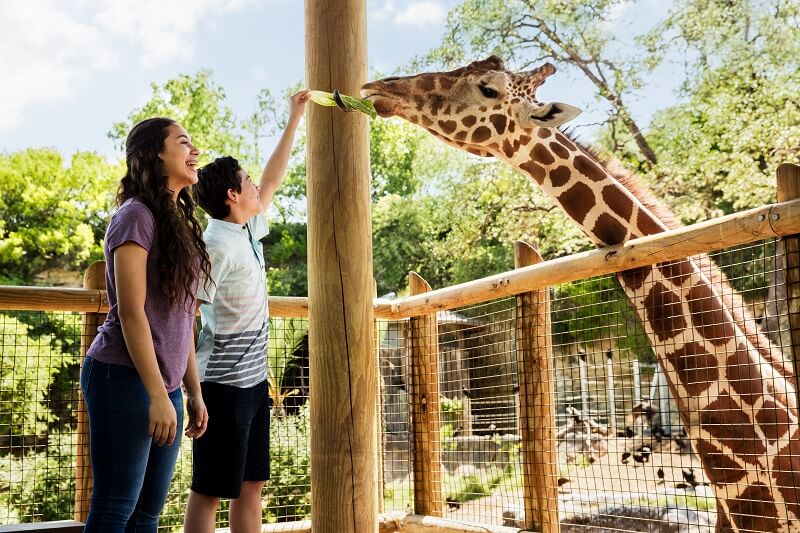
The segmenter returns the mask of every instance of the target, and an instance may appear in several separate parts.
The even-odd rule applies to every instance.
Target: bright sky
[[[228,106],[241,118],[252,112],[256,94],[265,86],[277,95],[304,77],[303,0],[20,0],[0,1],[0,153],[40,146],[54,147],[66,155],[78,150],[93,150],[109,156],[117,155],[106,135],[113,122],[125,119],[128,113],[149,100],[152,82],[162,83],[180,74],[196,73],[201,68],[213,69],[213,79],[226,90]],[[458,0],[367,0],[369,70],[390,73],[438,44],[447,12]],[[581,78],[558,73],[541,89],[540,100],[559,100],[583,107],[585,111],[576,124],[598,122],[603,117],[591,110],[598,105],[593,101],[591,88]],[[657,74],[647,88],[647,97],[632,103],[636,118],[646,122],[654,110],[674,102],[673,85],[676,77],[665,71]],[[623,36],[630,25],[648,18],[648,6],[664,8],[660,0],[646,0],[625,4],[610,21]]]

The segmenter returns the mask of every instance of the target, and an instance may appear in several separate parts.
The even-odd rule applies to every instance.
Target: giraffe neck
[[[800,438],[795,388],[787,372],[765,338],[758,336],[754,323],[747,324],[747,318],[730,303],[736,300],[729,286],[708,274],[713,267],[706,258],[696,257],[668,264],[655,265],[621,273],[619,280],[642,323],[667,378],[668,384],[718,501],[718,530],[790,531],[800,526],[800,488],[795,488],[795,476],[800,480]],[[656,216],[655,211],[588,153],[557,130],[541,129],[509,135],[494,153],[538,183],[597,246],[618,244],[627,240],[664,231],[670,224]]]

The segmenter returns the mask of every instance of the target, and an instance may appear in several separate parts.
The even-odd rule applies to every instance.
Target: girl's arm
[[[188,363],[186,372],[183,378],[183,382],[186,392],[186,402],[188,415],[189,415],[185,430],[185,435],[190,438],[195,439],[201,437],[206,430],[208,421],[208,413],[202,397],[198,371],[196,363],[196,352],[194,338],[190,344]],[[201,301],[197,300],[197,306],[199,307]]]
[[[148,435],[153,437],[153,442],[159,445],[171,445],[176,437],[177,415],[167,392],[157,361],[150,328],[144,308],[146,298],[147,280],[146,270],[148,251],[137,244],[129,241],[116,248],[114,254],[115,277],[119,316],[126,345],[133,363],[144,385],[150,401]]]

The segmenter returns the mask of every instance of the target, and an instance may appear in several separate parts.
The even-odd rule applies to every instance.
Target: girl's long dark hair
[[[137,198],[151,210],[156,223],[156,235],[155,248],[158,254],[158,265],[161,289],[168,298],[172,306],[179,305],[194,309],[194,285],[200,272],[206,280],[210,279],[210,261],[202,236],[202,229],[194,214],[195,205],[188,187],[181,190],[175,203],[172,196],[159,154],[163,149],[169,126],[176,124],[174,120],[158,117],[144,120],[135,125],[128,135],[126,143],[126,155],[127,171],[121,181],[116,200],[118,207],[131,198]]]

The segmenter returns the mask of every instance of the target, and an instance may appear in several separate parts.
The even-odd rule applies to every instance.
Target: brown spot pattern
[[[726,446],[743,461],[756,465],[766,451],[764,444],[755,432],[753,423],[737,402],[728,393],[723,392],[700,412],[700,426],[716,438],[721,444]]]
[[[710,286],[701,282],[692,287],[687,296],[692,322],[702,336],[716,346],[725,345],[734,333],[733,325],[727,321],[725,315],[720,298],[714,294]]]
[[[549,146],[553,153],[558,157],[562,159],[568,159],[569,155],[569,151],[562,145],[558,143],[554,142],[550,142]]]
[[[537,136],[540,138],[545,139],[549,138],[552,134],[551,130],[547,128],[538,128],[537,131]]]
[[[789,511],[800,519],[800,485],[797,472],[800,472],[800,431],[796,431],[790,440],[788,445],[777,453],[777,457],[773,461],[773,470],[775,473],[775,481]]]
[[[584,183],[578,182],[560,195],[557,199],[564,209],[570,218],[581,224],[585,218],[586,214],[593,208],[596,202],[595,196],[592,190]]]
[[[573,152],[577,150],[577,147],[566,137],[560,133],[556,132],[555,136],[559,143],[560,143],[567,147],[571,151]]]
[[[550,171],[549,173],[551,182],[554,187],[560,187],[564,185],[568,182],[571,175],[571,170],[566,166],[562,165]]]
[[[573,164],[575,168],[584,175],[593,181],[601,181],[606,178],[606,174],[600,166],[584,155],[579,155],[575,157]]]
[[[733,390],[748,404],[753,405],[763,394],[763,385],[761,372],[757,364],[752,361],[747,350],[746,346],[738,345],[736,351],[726,359],[726,371],[728,380]]]
[[[677,285],[682,285],[685,280],[690,277],[694,270],[693,266],[689,260],[683,260],[666,262],[658,264],[658,268],[664,277]]]
[[[464,141],[466,138],[467,132],[462,130],[462,131],[457,132],[454,137],[457,141]]]
[[[774,444],[780,438],[789,431],[790,420],[785,408],[767,399],[756,414],[755,419],[759,424],[770,444]]]
[[[637,216],[637,225],[643,235],[651,235],[665,231],[664,230],[659,221],[654,218],[646,211],[640,209]]]
[[[540,165],[532,161],[528,161],[519,166],[521,169],[529,174],[540,185],[542,184],[546,173],[545,169]]]
[[[534,147],[531,153],[531,157],[538,162],[547,165],[551,164],[556,160],[550,152],[543,144],[537,143]]]
[[[737,498],[727,500],[732,520],[740,531],[761,532],[778,531],[777,508],[775,502],[770,493],[769,488],[762,484],[758,483],[748,486]]]
[[[477,143],[481,143],[486,141],[491,135],[491,131],[488,127],[484,126],[480,126],[472,132],[472,136],[471,138],[472,142]]]
[[[433,89],[435,85],[434,80],[432,76],[422,75],[417,77],[416,83],[416,87],[423,92],[427,92]]]
[[[620,273],[621,279],[624,285],[635,291],[642,287],[647,277],[651,271],[651,267],[640,267],[627,270]]]
[[[690,342],[666,357],[674,367],[681,382],[691,396],[696,396],[709,388],[712,383],[719,379],[719,371],[715,357],[711,354],[699,343]]]
[[[505,157],[511,158],[516,152],[516,148],[512,146],[508,139],[504,139],[503,146],[503,153],[507,156]]]
[[[446,102],[445,99],[440,96],[434,96],[431,106],[431,115],[437,116]]]
[[[615,245],[623,242],[627,233],[626,228],[618,220],[608,213],[602,213],[597,219],[592,232],[601,242],[607,245]]]
[[[621,189],[621,188],[615,185],[608,185],[602,189],[602,196],[604,201],[611,209],[616,214],[626,221],[630,219],[633,209],[633,202]]]
[[[455,131],[457,127],[457,123],[451,119],[446,121],[439,121],[438,124],[442,131],[446,134],[451,134]]]
[[[425,115],[421,115],[421,121],[423,126],[428,127],[432,125],[433,123],[434,122]]]
[[[661,341],[672,338],[685,328],[687,324],[682,312],[680,298],[660,282],[655,282],[644,301],[644,305],[648,321],[657,337]]]
[[[507,119],[505,115],[499,114],[494,114],[490,116],[490,121],[494,127],[498,134],[502,134],[505,132]]]
[[[462,118],[462,124],[467,127],[472,127],[476,122],[476,117],[472,115],[468,115]]]
[[[508,132],[509,134],[513,134],[515,130],[515,123],[514,121],[510,121],[508,124]]]
[[[450,89],[455,82],[455,78],[452,78],[448,76],[440,76],[439,79],[439,84],[441,88],[441,89],[446,90]]]
[[[695,443],[695,447],[699,456],[704,458],[705,465],[704,470],[708,478],[712,483],[717,484],[735,483],[745,477],[746,471],[737,464],[734,459],[710,442],[699,437]]]

